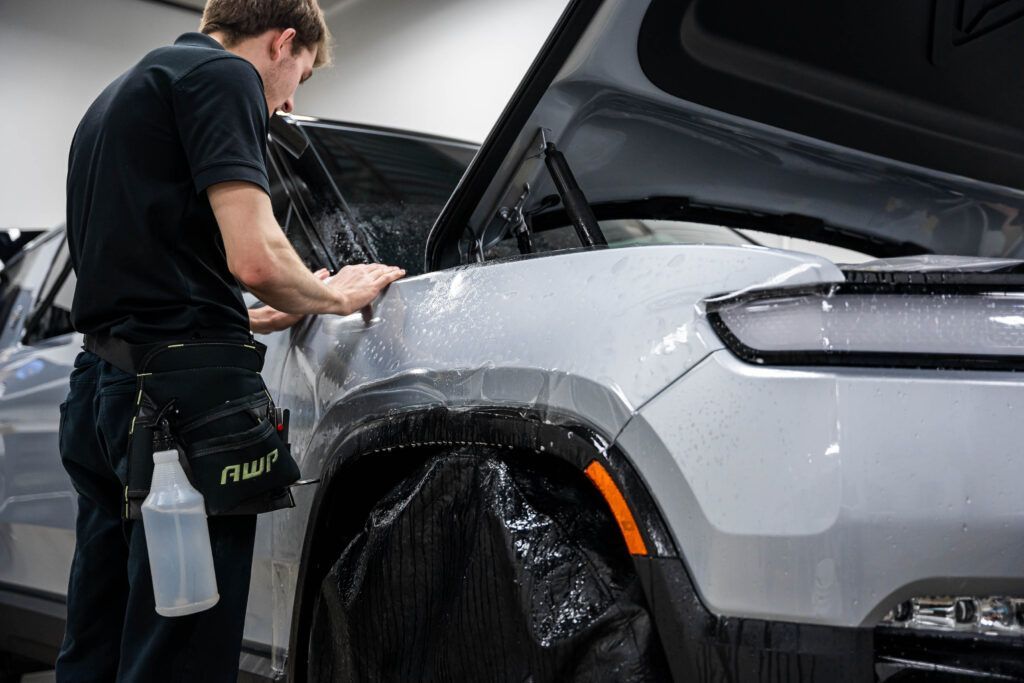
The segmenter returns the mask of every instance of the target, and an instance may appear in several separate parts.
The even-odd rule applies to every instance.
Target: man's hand
[[[370,303],[391,283],[405,276],[405,271],[400,268],[378,264],[344,266],[335,276],[331,277],[327,269],[320,269],[313,274],[341,296],[346,303],[346,310],[342,314],[350,314],[362,309],[366,319]],[[250,327],[254,333],[266,334],[290,328],[303,319],[304,315],[283,313],[269,306],[249,310]]]
[[[347,314],[353,313],[361,309],[367,308],[373,300],[377,298],[387,286],[405,276],[405,272],[402,268],[377,264],[355,265],[343,267],[337,274],[329,279],[328,286],[340,294],[346,302]]]
[[[268,305],[249,310],[250,328],[256,334],[268,334],[290,328],[302,320],[306,316],[299,314],[289,314],[279,311]],[[323,268],[313,273],[319,280],[327,280],[330,276],[329,269]]]

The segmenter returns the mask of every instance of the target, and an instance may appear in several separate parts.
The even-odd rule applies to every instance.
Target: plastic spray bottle
[[[166,427],[154,442],[154,468],[150,491],[142,506],[143,522],[153,583],[156,612],[162,616],[173,617],[196,613],[213,607],[219,599],[203,496],[188,481]]]

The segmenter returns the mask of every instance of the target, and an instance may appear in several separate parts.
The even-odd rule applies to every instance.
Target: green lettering
[[[262,457],[244,465],[243,468],[243,472],[242,477],[244,481],[258,476],[263,473],[263,468],[264,466]]]
[[[229,465],[224,468],[222,472],[221,485],[225,485],[229,476],[233,482],[239,481],[240,469],[240,465]]]

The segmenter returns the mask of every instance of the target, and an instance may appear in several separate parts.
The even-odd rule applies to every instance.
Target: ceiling
[[[165,4],[169,4],[191,9],[201,12],[206,4],[206,0],[154,0]],[[335,11],[343,5],[350,4],[357,0],[319,0],[319,4],[326,14],[330,14]]]

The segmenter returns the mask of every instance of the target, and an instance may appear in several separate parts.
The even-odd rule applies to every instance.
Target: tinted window
[[[404,135],[306,124],[304,128],[344,204],[321,214],[317,221],[325,242],[335,255],[345,262],[353,258],[352,241],[360,241],[367,253],[364,259],[401,266],[411,274],[422,273],[426,239],[430,229],[475,153],[475,146]]]
[[[279,151],[273,149],[271,158],[270,173],[271,200],[275,218],[303,262],[312,270],[316,270],[327,265],[311,243],[309,230],[293,198],[288,194],[305,190],[304,184],[297,177],[293,177],[290,182],[285,179],[281,170],[285,162],[279,155]]]

